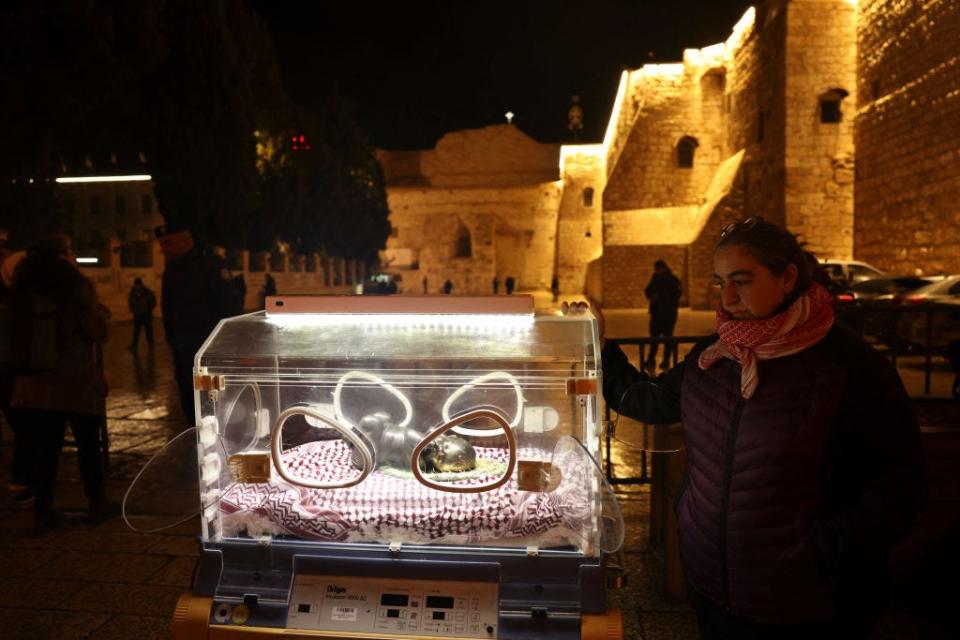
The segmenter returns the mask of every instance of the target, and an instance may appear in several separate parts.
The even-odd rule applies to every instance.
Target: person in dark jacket
[[[181,406],[188,424],[193,425],[195,421],[193,377],[193,363],[196,353],[221,319],[242,313],[242,301],[223,260],[218,255],[195,244],[190,230],[169,224],[158,227],[155,231],[166,260],[162,283],[161,306],[166,339],[171,348],[174,362],[175,376],[180,396]]]
[[[88,520],[98,522],[120,512],[118,506],[105,498],[100,428],[105,416],[106,381],[97,363],[96,345],[106,342],[108,311],[98,301],[94,284],[77,269],[69,238],[61,234],[38,239],[17,267],[13,279],[13,289],[17,295],[44,296],[55,303],[56,341],[56,360],[51,370],[17,374],[10,405],[17,415],[15,420],[26,437],[30,461],[30,486],[35,496],[34,533],[39,535],[58,523],[59,515],[53,509],[58,463],[68,422],[77,445],[80,470],[86,495],[90,505]]]
[[[20,505],[26,505],[33,502],[35,496],[29,486],[30,468],[29,453],[26,448],[28,436],[16,421],[17,413],[10,410],[10,402],[13,392],[17,369],[13,362],[3,361],[0,365],[0,409],[13,433],[13,450],[11,458],[9,490],[14,502]],[[8,313],[12,314],[14,301],[12,296],[13,278],[16,268],[26,255],[25,251],[11,252],[4,238],[0,244],[0,302],[5,306]],[[2,338],[10,343],[4,346],[9,358],[13,358],[12,349],[15,337],[11,334]],[[4,329],[10,331],[11,327],[5,324]]]
[[[270,273],[265,273],[264,285],[260,292],[261,302],[261,307],[265,308],[266,304],[266,298],[269,296],[273,296],[277,295],[277,288],[275,280]]]
[[[153,334],[153,310],[156,305],[156,299],[154,293],[148,287],[144,286],[141,278],[136,277],[128,297],[128,307],[133,316],[134,325],[130,349],[135,351],[138,346],[140,332],[142,327],[148,348],[152,350],[154,345]]]
[[[672,337],[677,320],[679,303],[681,292],[681,283],[664,260],[659,259],[654,262],[654,272],[645,290],[645,295],[649,300],[649,337]],[[658,345],[654,342],[644,363],[644,368],[652,372],[656,364]],[[665,344],[660,368],[665,369],[669,366],[675,345]]]
[[[702,638],[868,637],[884,605],[889,550],[908,533],[925,498],[926,485],[918,425],[898,373],[888,360],[844,327],[835,323],[829,294],[818,278],[816,262],[786,229],[761,219],[752,218],[726,226],[714,255],[715,277],[720,293],[716,334],[697,344],[684,361],[655,378],[634,369],[618,347],[607,343],[603,350],[603,393],[611,409],[647,423],[682,423],[689,468],[676,502],[681,554],[690,599],[696,611]]]

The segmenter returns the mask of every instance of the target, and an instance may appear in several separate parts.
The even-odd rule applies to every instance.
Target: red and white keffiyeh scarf
[[[707,369],[724,356],[741,364],[741,393],[743,398],[748,399],[753,395],[759,383],[757,362],[795,354],[817,343],[828,333],[834,322],[833,298],[821,284],[813,283],[806,293],[793,302],[786,310],[769,318],[761,320],[737,320],[724,311],[721,305],[717,311],[717,329],[720,339],[701,353],[698,363],[701,369]]]

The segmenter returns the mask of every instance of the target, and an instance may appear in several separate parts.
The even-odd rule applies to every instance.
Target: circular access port
[[[226,623],[230,620],[232,612],[232,608],[229,604],[223,603],[216,606],[214,610],[214,620],[218,623]]]
[[[239,625],[243,625],[249,620],[250,614],[249,608],[243,604],[239,604],[233,609],[232,618],[232,623]]]

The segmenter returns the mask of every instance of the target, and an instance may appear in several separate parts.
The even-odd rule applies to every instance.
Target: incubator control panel
[[[404,636],[497,639],[498,603],[498,584],[488,582],[477,582],[304,575],[297,575],[294,580],[286,628],[325,631],[380,632]]]

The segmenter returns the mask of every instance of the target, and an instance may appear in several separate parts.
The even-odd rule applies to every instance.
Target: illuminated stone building
[[[487,293],[494,274],[515,274],[521,289],[548,288],[551,273],[557,273],[563,293],[589,293],[610,307],[645,306],[642,292],[657,257],[668,261],[684,282],[684,302],[696,308],[712,308],[712,247],[724,223],[751,214],[784,223],[822,257],[864,259],[894,272],[960,271],[960,64],[956,44],[960,39],[960,1],[852,0],[768,0],[747,11],[724,43],[685,51],[682,63],[648,65],[623,73],[602,144],[554,147],[533,142],[509,125],[447,134],[433,151],[382,152],[394,232],[384,256],[388,269],[404,275],[404,291],[417,291],[425,275],[433,292],[450,276],[457,293]],[[557,172],[546,170],[558,155]]]
[[[446,134],[432,150],[404,152],[377,152],[388,184],[388,202],[391,213],[391,234],[380,260],[386,269],[400,277],[400,292],[422,293],[425,279],[428,292],[437,293],[449,278],[455,293],[490,293],[495,276],[501,283],[511,276],[520,288],[548,288],[555,262],[557,221],[562,193],[558,165],[560,146],[539,144],[514,126],[507,124]]]

